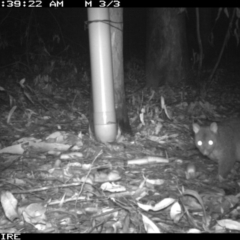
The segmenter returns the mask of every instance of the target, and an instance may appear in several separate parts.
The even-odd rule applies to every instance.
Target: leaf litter
[[[1,108],[1,146],[0,150],[1,192],[1,211],[0,226],[1,232],[79,233],[154,233],[239,232],[239,192],[231,177],[226,184],[219,183],[216,177],[216,165],[200,155],[194,146],[191,124],[196,119],[201,122],[214,120],[225,116],[221,112],[225,107],[210,101],[216,97],[198,97],[195,91],[164,86],[154,90],[146,87],[135,90],[136,82],[143,86],[144,77],[128,64],[126,94],[129,117],[134,136],[126,134],[118,137],[116,142],[104,144],[95,141],[88,127],[89,114],[88,109],[90,97],[90,81],[87,71],[80,72],[82,85],[75,87],[76,81],[70,79],[68,89],[63,79],[58,79],[58,84],[50,74],[35,76],[33,83],[24,78],[19,80],[19,85],[10,89],[6,86],[0,86],[0,90],[8,96]]]

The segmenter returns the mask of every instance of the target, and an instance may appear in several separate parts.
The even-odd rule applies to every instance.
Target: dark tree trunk
[[[148,10],[148,32],[146,64],[146,77],[147,85],[151,87],[156,87],[165,84],[165,83],[170,85],[175,86],[185,79],[189,64],[189,60],[187,44],[186,38],[185,17],[184,12],[180,13],[178,8],[153,8]]]
[[[200,14],[200,30],[202,41],[204,57],[204,61],[203,62],[205,66],[208,66],[212,61],[212,57],[213,53],[212,52],[212,48],[210,40],[211,40],[212,22],[212,8],[199,8]]]
[[[132,134],[128,116],[127,109],[125,101],[124,80],[123,61],[123,8],[109,8],[111,24],[112,25],[111,30],[112,55],[113,65],[114,90],[115,107],[116,113],[116,117],[122,133],[127,133]]]

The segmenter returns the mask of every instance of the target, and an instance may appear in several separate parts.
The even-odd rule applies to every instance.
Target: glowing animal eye
[[[198,146],[202,146],[202,141],[198,141],[197,144]]]
[[[209,145],[213,145],[213,141],[211,140],[209,140],[208,143]]]

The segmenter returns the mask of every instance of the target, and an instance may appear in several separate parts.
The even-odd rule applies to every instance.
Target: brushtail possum
[[[193,125],[193,130],[195,134],[195,144],[201,153],[211,159],[218,162],[218,173],[222,178],[226,177],[233,167],[236,161],[240,161],[240,119],[236,118],[232,119],[229,119],[219,123],[214,122],[209,125],[211,126],[201,126],[195,123]]]

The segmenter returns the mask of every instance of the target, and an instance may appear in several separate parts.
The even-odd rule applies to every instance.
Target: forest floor
[[[195,121],[202,123],[217,121],[230,116],[238,116],[239,87],[236,83],[237,75],[234,71],[217,70],[212,83],[200,83],[198,86],[184,84],[180,87],[162,86],[155,90],[145,87],[144,67],[134,58],[126,65],[125,74],[126,99],[130,124],[133,131],[133,136],[127,134],[118,136],[116,142],[107,144],[96,142],[89,132],[89,110],[91,85],[89,69],[80,61],[65,61],[61,59],[49,62],[33,73],[27,75],[18,71],[20,66],[3,71],[0,75],[0,107],[1,111],[0,138],[0,167],[1,203],[0,232],[9,233],[143,233],[160,232],[164,233],[211,232],[239,232],[239,190],[238,163],[233,171],[224,182],[219,182],[217,175],[217,164],[202,156],[194,144],[192,125]],[[209,76],[210,72],[206,71],[202,76]]]

